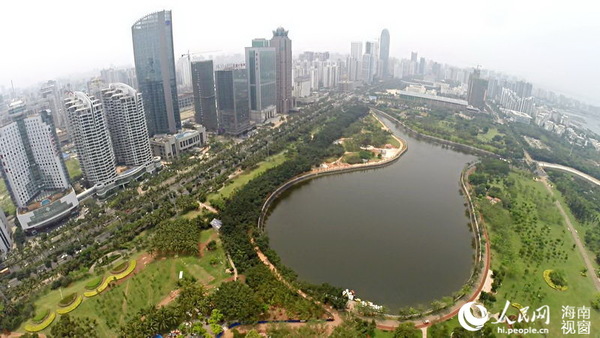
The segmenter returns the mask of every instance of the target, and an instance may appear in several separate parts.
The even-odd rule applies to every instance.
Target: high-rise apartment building
[[[136,22],[132,27],[133,46],[136,72],[139,89],[143,95],[144,105],[148,128],[150,136],[160,133],[174,133],[181,128],[180,112],[179,110],[174,56],[173,47],[172,18],[171,11],[161,11],[147,15]]]
[[[191,63],[190,55],[184,55],[177,60],[176,67],[176,73],[177,83],[180,87],[188,89],[191,88],[192,84]],[[178,108],[183,109],[181,106]]]
[[[7,253],[11,249],[13,241],[8,222],[4,213],[1,209],[0,211],[0,252]]]
[[[480,70],[475,68],[469,79],[467,99],[469,105],[476,107],[480,109],[484,109],[485,105],[486,96],[488,85],[488,80],[481,78]]]
[[[351,42],[351,51],[350,56],[347,62],[348,72],[348,80],[353,81],[357,81],[361,79],[362,75],[362,59],[363,55],[362,48],[363,45],[362,42]]]
[[[108,127],[108,122],[103,110],[101,102],[93,96],[89,96],[81,92],[74,92],[67,96],[65,100],[65,108],[67,113],[69,124],[69,129],[76,148],[80,164],[85,177],[91,186],[98,185],[102,186],[111,183],[116,178],[115,157]]]
[[[380,42],[380,56],[379,54],[380,62],[380,69],[381,69],[380,73],[382,78],[387,78],[391,76],[388,68],[389,66],[389,59],[390,37],[389,30],[385,29],[381,33],[379,44]]]
[[[112,83],[107,88],[102,90],[102,100],[107,121],[107,125],[110,132],[116,163],[127,166],[140,166],[152,160],[149,138],[145,117],[143,102],[141,94],[131,87],[122,83]]]
[[[276,105],[278,113],[288,113],[293,108],[294,104],[292,94],[293,81],[292,76],[292,42],[287,33],[289,32],[280,27],[273,31],[273,36],[270,42],[270,46],[275,48],[276,54],[276,75],[277,97]]]
[[[246,47],[245,51],[246,57],[246,66],[248,74],[251,120],[257,123],[263,123],[266,119],[275,117],[277,96],[276,73],[276,50],[272,47],[268,47],[268,40],[262,39],[254,39],[252,43],[253,47]]]
[[[51,80],[41,86],[40,93],[42,100],[42,109],[50,109],[55,126],[62,129],[66,129],[66,118],[63,110],[62,103],[62,97],[61,92],[59,86],[55,81]]]
[[[215,72],[217,101],[219,111],[220,127],[226,134],[238,135],[250,129],[249,91],[248,93],[248,74],[245,68],[241,68],[229,67]]]
[[[365,52],[362,59],[362,75],[361,80],[370,85],[372,83],[377,73],[378,48],[378,44],[375,42],[365,42]]]
[[[218,120],[215,99],[215,84],[213,67],[213,63],[212,59],[207,61],[202,61],[192,62],[191,68],[192,74],[192,84],[194,100],[195,118],[196,123],[203,125],[208,131],[216,132],[218,128]]]
[[[71,186],[66,168],[61,154],[53,120],[48,109],[37,114],[28,114],[25,104],[21,101],[16,101],[9,106],[9,115],[12,121],[0,128],[0,154],[2,174],[11,196],[17,208],[17,218],[23,230],[42,227],[65,216],[79,204]]]

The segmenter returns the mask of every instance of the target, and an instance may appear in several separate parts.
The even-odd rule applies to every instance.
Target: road
[[[592,260],[590,258],[585,249],[585,248],[570,219],[566,213],[561,203],[557,200],[555,204],[564,219],[568,229],[576,245],[579,252],[583,259],[589,275],[596,289],[596,290],[600,292],[600,279],[596,275],[596,270]],[[554,193],[549,183],[545,177],[541,179],[545,186],[552,196],[554,196]]]
[[[541,167],[542,168],[548,168],[567,172],[578,176],[592,183],[600,186],[600,180],[597,179],[587,174],[573,168],[557,164],[550,163],[544,162],[536,161],[537,165]]]

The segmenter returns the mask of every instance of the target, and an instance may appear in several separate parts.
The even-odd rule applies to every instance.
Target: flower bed
[[[569,288],[566,286],[555,285],[550,276],[550,274],[554,271],[550,269],[549,270],[545,270],[543,273],[543,276],[546,283],[552,288],[556,290],[563,291],[567,290]]]
[[[80,296],[77,296],[74,302],[70,305],[66,307],[59,308],[56,312],[61,315],[67,314],[68,313],[74,310],[80,305],[83,300],[83,297],[79,295]]]
[[[125,261],[116,266],[112,268],[110,272],[113,274],[118,274],[124,271],[128,268],[129,262],[127,261]]]
[[[100,276],[90,280],[87,284],[86,282],[85,288],[88,290],[93,290],[97,288],[102,282],[104,277]]]
[[[35,324],[39,324],[43,322],[46,319],[50,312],[48,309],[44,309],[36,314],[36,315],[32,320],[33,323]]]
[[[60,308],[61,307],[67,307],[74,303],[76,301],[77,297],[77,293],[71,293],[60,300],[58,304]]]
[[[136,262],[137,261],[133,260],[127,263],[129,263],[129,266],[125,269],[121,273],[115,274],[116,279],[120,280],[126,277],[134,271],[136,267]]]
[[[105,290],[112,281],[117,280],[116,276],[111,275],[104,279],[103,281],[98,288],[92,291],[85,292],[84,295],[85,296],[89,298],[95,296]]]
[[[48,327],[54,320],[56,316],[55,312],[50,312],[43,321],[38,324],[31,324],[29,323],[24,326],[25,330],[29,332],[37,332],[42,330]]]

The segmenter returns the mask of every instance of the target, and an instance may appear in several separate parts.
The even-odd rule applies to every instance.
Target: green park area
[[[77,158],[72,157],[65,161],[65,163],[69,176],[73,181],[75,181],[79,180],[82,176],[82,170],[79,162]]]
[[[207,198],[208,201],[215,200],[222,200],[231,196],[236,190],[241,188],[253,179],[266,171],[283,163],[286,159],[285,153],[282,152],[271,156],[259,163],[254,167],[248,169],[230,180],[227,181],[225,186],[215,193],[210,194]]]
[[[202,231],[199,242],[205,244],[209,241],[215,239],[217,243],[216,250],[204,250],[202,257],[190,256],[157,257],[153,260],[145,251],[133,255],[128,261],[137,261],[137,272],[133,275],[118,281],[111,282],[106,289],[94,296],[87,297],[82,295],[89,294],[91,288],[102,288],[102,283],[98,283],[99,279],[104,281],[113,274],[109,271],[77,281],[65,288],[49,290],[35,301],[36,317],[47,317],[46,313],[55,314],[58,320],[61,308],[59,304],[61,300],[74,295],[82,298],[81,303],[68,314],[73,317],[89,318],[96,321],[98,335],[104,337],[112,337],[117,336],[118,330],[131,315],[135,315],[142,309],[152,305],[166,305],[170,293],[178,288],[178,283],[180,272],[184,278],[192,277],[209,289],[213,288],[232,275],[225,271],[229,266],[220,241],[214,230],[210,229]],[[33,324],[41,318],[34,318],[20,326],[18,332],[24,332],[28,326]],[[118,260],[113,265],[112,271],[123,268],[122,261]],[[41,332],[49,333],[51,326]]]
[[[16,209],[10,197],[10,195],[7,189],[4,179],[0,179],[0,207],[2,210],[6,215],[10,214],[14,214]]]
[[[361,149],[365,147],[372,146],[376,148],[383,148],[387,143],[399,148],[400,144],[388,131],[383,129],[381,123],[371,114],[353,123],[345,130],[344,134],[343,145],[345,153],[342,158],[342,162],[353,164],[362,163],[379,157],[372,151]]]
[[[538,321],[528,326],[541,328],[548,327],[551,335],[561,333],[561,322],[560,318],[562,306],[589,307],[597,293],[588,272],[559,211],[554,204],[557,198],[550,194],[542,182],[536,179],[530,172],[506,168],[502,170],[491,162],[478,165],[477,173],[470,175],[470,181],[478,198],[476,203],[490,235],[492,251],[492,268],[494,272],[493,296],[484,295],[481,299],[492,313],[502,312],[507,300],[522,306],[530,306],[529,313],[545,305],[549,306],[552,319],[547,327]],[[509,307],[508,315],[518,315],[518,305]],[[600,335],[600,328],[591,325],[591,336]],[[598,312],[592,309],[591,318],[600,316]],[[488,200],[489,196],[500,200]]]
[[[400,111],[396,109],[388,109],[385,110],[400,120],[412,129],[421,133],[463,144],[494,152],[504,157],[518,157],[522,156],[521,148],[509,126],[497,124],[490,115],[483,114],[477,114],[471,115],[460,114],[448,109],[432,109],[426,112],[418,109],[408,109]]]

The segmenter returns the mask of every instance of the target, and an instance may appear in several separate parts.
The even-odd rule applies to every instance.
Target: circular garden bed
[[[99,276],[87,282],[85,286],[85,289],[89,290],[93,290],[97,288],[100,286],[104,278],[101,276]]]
[[[129,261],[125,261],[116,266],[112,268],[110,272],[113,274],[118,274],[123,272],[128,268],[130,263]]]
[[[77,297],[77,293],[72,293],[64,297],[59,301],[58,305],[61,307],[67,307],[74,303],[76,301]]]
[[[39,324],[43,322],[48,316],[50,313],[51,312],[47,309],[44,309],[44,310],[37,312],[35,316],[31,321],[35,324]]]

